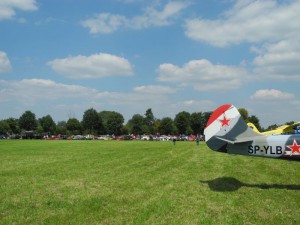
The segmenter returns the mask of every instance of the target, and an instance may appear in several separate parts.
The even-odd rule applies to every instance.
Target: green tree
[[[160,134],[168,135],[170,134],[174,134],[175,128],[174,122],[170,117],[166,117],[162,119],[161,119],[158,130]]]
[[[102,128],[101,133],[104,134],[108,133],[107,130],[107,122],[111,113],[111,111],[105,111],[105,110],[100,112],[97,114],[101,117],[102,121]]]
[[[156,119],[153,126],[153,134],[159,133],[159,129],[161,121],[160,119]]]
[[[248,123],[249,121],[248,117],[249,117],[248,111],[244,108],[239,108],[238,110],[245,122]]]
[[[141,131],[140,133],[143,134],[151,134],[151,132],[149,128],[146,124],[144,124],[140,127]]]
[[[106,129],[109,134],[121,135],[119,134],[121,134],[124,121],[124,119],[123,115],[117,112],[112,111],[109,115],[106,122]]]
[[[185,111],[181,111],[183,112],[179,112],[175,117],[174,122],[176,127],[177,127],[179,134],[187,134],[190,129],[190,113],[189,113]]]
[[[5,120],[1,120],[0,123],[0,135],[6,135],[12,132],[11,131],[11,130],[9,125]]]
[[[50,132],[51,134],[55,134],[54,133],[56,129],[56,125],[51,116],[50,115],[46,115],[48,116],[45,116],[39,119],[39,122],[44,132]]]
[[[201,122],[202,126],[201,127],[201,132],[199,133],[203,134],[204,133],[204,129],[212,113],[213,112],[203,112],[201,118]]]
[[[294,121],[288,121],[290,122],[286,122],[285,125],[291,125],[295,123]]]
[[[249,122],[253,123],[259,131],[262,131],[262,129],[260,125],[259,120],[255,115],[250,115],[252,116],[248,117]]]
[[[63,135],[67,134],[67,130],[66,123],[67,125],[66,121],[58,121],[56,127],[56,134],[63,134]]]
[[[202,123],[201,125],[202,119],[201,121],[202,113],[200,112],[197,113],[195,112],[191,114],[190,121],[191,124],[190,124],[193,134],[199,134],[201,133],[201,129]]]
[[[36,133],[40,134],[44,132],[44,130],[42,126],[41,126],[39,122],[38,125],[36,129],[35,128]]]
[[[269,126],[268,126],[266,130],[274,130],[279,126],[277,124],[273,124]]]
[[[9,126],[12,133],[14,134],[18,134],[20,133],[20,129],[18,120],[14,118],[9,118],[4,121],[7,122]]]
[[[78,119],[74,118],[69,118],[66,124],[66,126],[67,130],[71,132],[71,134],[80,134],[82,130],[82,126]]]
[[[142,126],[145,125],[144,118],[143,116],[139,114],[135,114],[135,116],[134,114],[130,120],[129,120],[127,124],[129,128],[131,133],[136,134],[143,134],[143,131]]]
[[[30,111],[25,111],[21,116],[19,119],[19,125],[21,129],[28,131],[32,131],[36,129],[38,124],[37,123],[36,117],[35,114]]]
[[[123,126],[121,132],[123,134],[127,134],[125,135],[130,134],[130,129],[127,124]]]
[[[145,124],[148,128],[148,133],[153,134],[154,132],[154,128],[155,120],[156,120],[152,112],[152,109],[150,108],[148,109],[147,109],[144,115],[145,117]]]
[[[82,121],[83,128],[89,133],[99,133],[101,128],[102,128],[102,120],[101,118],[95,109],[91,108],[87,110],[84,113]]]
[[[102,133],[105,134],[105,133],[119,135],[123,133],[122,131],[124,120],[124,118],[122,114],[114,111],[102,111],[97,114],[101,117],[102,121]]]

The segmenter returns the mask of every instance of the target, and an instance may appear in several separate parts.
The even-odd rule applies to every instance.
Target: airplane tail
[[[260,136],[260,135],[247,126],[246,122],[243,119],[236,107],[230,104],[225,104],[216,109],[212,114],[204,130],[205,139],[208,146],[210,149],[221,152],[226,152],[227,154],[228,145],[232,146],[233,144],[242,142],[244,143],[251,139],[251,137]]]

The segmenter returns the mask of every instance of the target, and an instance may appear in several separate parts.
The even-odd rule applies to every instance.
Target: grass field
[[[56,141],[7,140],[0,142],[0,224],[107,224],[241,224],[300,224],[300,162],[230,155],[214,152],[208,149],[204,142],[198,146],[193,142],[177,142],[175,146],[170,142],[124,141]]]

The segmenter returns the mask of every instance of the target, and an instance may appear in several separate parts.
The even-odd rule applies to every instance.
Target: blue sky
[[[16,1],[0,0],[0,119],[11,117],[18,118],[27,110],[34,112],[38,118],[50,114],[55,121],[66,120],[72,116],[81,120],[84,111],[92,107],[98,111],[113,110],[122,113],[127,121],[136,113],[144,114],[147,108],[151,108],[156,118],[173,117],[180,111],[197,112],[212,111],[220,105],[227,103],[233,104],[238,108],[246,108],[251,115],[256,115],[264,127],[289,121],[300,121],[300,99],[299,95],[300,69],[300,1],[284,0],[279,1],[267,0],[216,0],[204,1],[188,0],[184,1],[142,0],[77,0],[22,0]]]

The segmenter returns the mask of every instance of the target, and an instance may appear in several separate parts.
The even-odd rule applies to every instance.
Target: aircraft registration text
[[[257,145],[249,145],[248,148],[248,153],[251,154],[265,154],[278,155],[282,155],[283,153],[282,146],[277,146],[265,145],[261,146]]]

